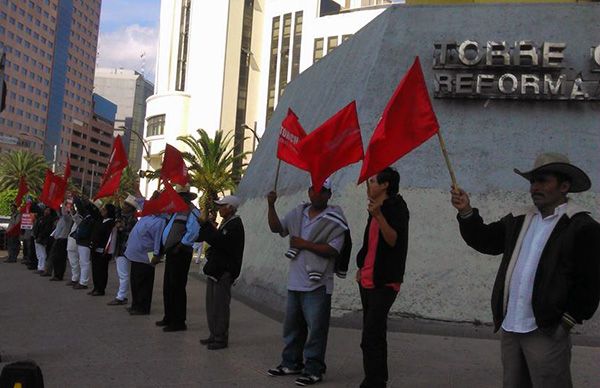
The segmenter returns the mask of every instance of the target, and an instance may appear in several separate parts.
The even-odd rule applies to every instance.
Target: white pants
[[[116,259],[116,267],[117,273],[119,280],[119,288],[115,299],[124,300],[127,298],[129,289],[130,277],[130,261],[123,256],[118,256]]]
[[[37,269],[40,271],[44,271],[45,269],[47,255],[45,246],[36,242],[35,245],[36,254],[38,261],[38,265]]]
[[[80,270],[79,255],[78,250],[72,251],[74,250],[67,250],[67,254],[69,261],[71,269],[71,281],[74,282],[78,282],[80,277]]]
[[[80,265],[80,276],[79,283],[82,285],[87,286],[89,281],[91,266],[91,257],[90,259],[91,252],[89,247],[83,246],[78,245],[78,250]]]

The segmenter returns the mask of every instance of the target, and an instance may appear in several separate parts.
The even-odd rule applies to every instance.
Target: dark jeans
[[[35,247],[35,241],[33,237],[31,237],[24,240],[23,243],[24,259],[28,261],[28,268],[37,268],[38,262]]]
[[[47,265],[48,271],[53,271],[55,277],[62,280],[66,269],[67,251],[66,252],[67,243],[67,239],[56,239],[51,249],[50,253],[48,257],[48,263]]]
[[[210,338],[216,342],[228,344],[228,333],[230,318],[230,307],[232,278],[230,273],[225,272],[218,282],[207,278],[206,301],[206,312],[208,325],[210,333]]]
[[[155,275],[155,267],[151,265],[137,262],[131,262],[130,281],[132,300],[131,309],[145,313],[149,313],[151,308],[153,288]]]
[[[163,286],[164,314],[163,320],[170,326],[181,326],[185,324],[186,318],[187,298],[186,289],[188,274],[192,256],[192,249],[180,248],[177,252],[166,252],[166,259]]]
[[[96,252],[92,252],[91,257],[92,265],[93,291],[105,292],[105,289],[107,285],[108,277],[108,264],[110,259],[110,255],[100,253]]]
[[[19,253],[20,251],[21,244],[19,238],[19,236],[7,236],[7,240],[8,260],[11,261],[16,261]]]
[[[389,311],[397,296],[398,292],[389,287],[385,287],[370,289],[366,289],[359,286],[362,305],[363,307],[363,325],[361,345],[363,356],[363,365],[365,376],[360,388],[385,387],[388,380],[387,353],[387,321]]]
[[[303,367],[305,372],[312,375],[319,376],[326,372],[325,356],[330,319],[331,301],[331,295],[326,293],[326,288],[324,286],[310,292],[288,291],[287,306],[283,329],[284,348],[282,354],[282,366],[294,369],[299,369]]]

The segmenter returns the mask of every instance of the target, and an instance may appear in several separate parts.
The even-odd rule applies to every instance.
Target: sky
[[[160,0],[102,0],[102,5],[100,21],[100,32],[98,50],[97,67],[101,67],[133,69],[142,72],[143,66],[145,78],[154,83],[154,79],[160,12]]]

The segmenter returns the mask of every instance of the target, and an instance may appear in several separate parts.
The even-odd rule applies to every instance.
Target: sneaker
[[[280,365],[276,367],[269,369],[267,372],[268,375],[273,377],[278,376],[294,375],[299,374],[302,372],[302,368],[296,369],[285,367]]]
[[[313,375],[307,374],[303,374],[303,375],[295,380],[295,384],[299,386],[302,386],[313,385],[317,383],[322,381],[322,377],[320,376]]]

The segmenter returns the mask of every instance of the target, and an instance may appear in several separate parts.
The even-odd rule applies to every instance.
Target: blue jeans
[[[282,354],[282,366],[295,369],[300,369],[304,367],[304,372],[316,376],[320,376],[326,371],[325,356],[330,317],[331,301],[331,295],[326,293],[326,288],[324,286],[310,292],[288,291],[287,306],[283,329],[284,348]]]

